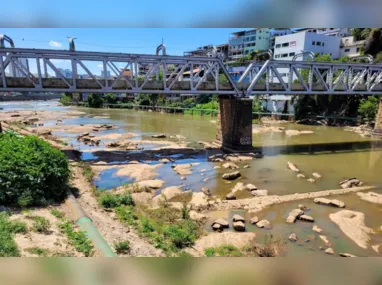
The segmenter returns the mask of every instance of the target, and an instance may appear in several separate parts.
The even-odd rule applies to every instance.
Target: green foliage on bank
[[[77,251],[82,253],[87,257],[92,256],[94,253],[94,248],[91,242],[87,237],[85,233],[86,232],[79,231],[75,231],[73,226],[71,222],[69,221],[63,220],[63,221],[59,226],[60,231],[66,236],[69,242]]]
[[[121,206],[134,206],[134,202],[132,197],[130,193],[122,194],[115,194],[104,192],[103,191],[97,198],[100,205],[104,208],[115,208]]]
[[[0,135],[0,205],[16,205],[21,207],[46,205],[50,202],[57,201],[62,201],[66,195],[66,189],[70,174],[68,160],[64,153],[54,148],[48,143],[37,137],[32,136],[24,137],[16,136],[12,134],[4,133]]]
[[[16,257],[20,256],[20,252],[14,239],[14,234],[21,232],[26,232],[26,226],[24,222],[22,227],[20,222],[10,220],[8,213],[4,212],[0,212],[0,257]]]
[[[94,108],[101,108],[104,102],[104,101],[100,94],[94,93],[93,94],[89,94],[87,98],[87,103],[89,107]]]
[[[67,95],[64,93],[62,93],[59,102],[65,106],[70,105],[71,102],[72,104],[72,96],[71,94]]]
[[[358,110],[359,115],[363,118],[372,121],[370,120],[374,120],[378,111],[379,103],[379,98],[375,96],[369,96],[368,98],[362,99],[361,99]]]

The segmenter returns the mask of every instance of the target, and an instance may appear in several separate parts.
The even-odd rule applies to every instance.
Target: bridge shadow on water
[[[266,156],[297,154],[315,155],[324,154],[351,153],[349,152],[366,152],[376,150],[382,150],[382,140],[376,140],[374,141],[366,141],[344,142],[325,143],[321,143],[301,145],[281,145],[271,146],[255,147],[255,150],[262,152]]]

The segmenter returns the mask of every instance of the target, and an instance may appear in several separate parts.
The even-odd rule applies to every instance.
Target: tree
[[[94,108],[98,108],[102,107],[104,100],[103,102],[103,98],[101,98],[100,94],[94,93],[93,94],[89,94],[87,100],[89,108],[90,107]]]
[[[370,35],[367,39],[365,43],[365,53],[374,56],[380,52],[381,50],[382,52],[382,43],[381,34],[382,36],[381,30],[380,28],[376,28],[371,31]]]
[[[379,98],[378,98],[374,96],[370,96],[366,99],[362,99],[360,102],[358,110],[359,114],[364,118],[368,120],[374,120],[376,115],[378,111],[379,102]]]
[[[105,103],[112,104],[116,104],[118,99],[116,95],[117,94],[110,93],[106,93],[104,97],[104,98]]]

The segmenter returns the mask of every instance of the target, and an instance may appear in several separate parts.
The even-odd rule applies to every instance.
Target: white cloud
[[[98,68],[103,68],[103,64],[100,64],[96,66],[100,67]]]
[[[58,48],[62,47],[62,43],[51,40],[49,43],[50,46],[53,47]]]

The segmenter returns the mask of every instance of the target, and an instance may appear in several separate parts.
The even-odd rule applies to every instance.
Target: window
[[[356,52],[359,52],[360,50],[359,46],[356,50]]]
[[[314,41],[312,41],[312,45],[315,45],[317,43]]]
[[[322,46],[326,45],[324,44],[326,43],[322,42]]]
[[[276,44],[276,48],[280,48],[281,46],[281,44]]]
[[[284,54],[282,54],[281,57],[283,58],[288,57],[288,54],[286,53]]]
[[[293,53],[289,53],[289,57],[295,56],[295,52],[291,52]]]
[[[276,54],[278,55],[275,55],[275,58],[280,58],[280,54]]]
[[[317,41],[316,44],[317,46],[321,46],[321,42],[319,41]]]
[[[345,49],[344,52],[350,52],[350,51],[349,47],[348,49]]]
[[[289,47],[289,42],[285,43],[284,44],[283,42],[282,47]]]
[[[261,40],[261,36],[260,35],[259,40]]]

